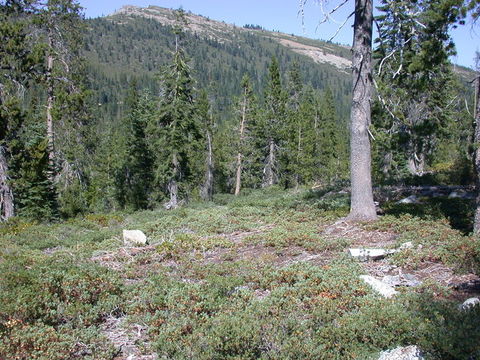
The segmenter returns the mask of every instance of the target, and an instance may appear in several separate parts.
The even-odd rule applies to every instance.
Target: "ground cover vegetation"
[[[215,195],[212,203],[198,202],[176,209],[90,215],[61,223],[36,225],[18,220],[2,228],[1,332],[0,355],[14,359],[123,359],[130,354],[147,359],[155,353],[164,358],[312,359],[373,359],[380,351],[400,345],[418,344],[433,359],[468,359],[479,355],[478,308],[467,311],[458,311],[458,303],[478,291],[469,281],[479,270],[480,244],[477,237],[464,235],[451,227],[446,219],[416,216],[403,209],[401,215],[384,215],[378,222],[354,226],[341,220],[348,212],[348,194],[326,195],[312,190],[286,191],[276,186],[239,197],[232,195]],[[414,288],[402,288],[394,299],[383,299],[359,279],[357,275],[374,272],[376,266],[387,266],[422,278],[423,284]],[[411,240],[416,247],[379,262],[358,263],[346,254],[346,248],[354,246],[397,246]],[[122,228],[139,228],[148,235],[151,244],[143,247],[124,247],[121,237]]]
[[[0,359],[151,359],[155,357],[179,359],[368,359],[396,346],[416,344],[432,359],[470,359],[480,357],[479,306],[460,311],[457,304],[479,293],[480,243],[475,233],[475,183],[478,179],[477,142],[478,96],[470,87],[479,79],[473,70],[455,71],[447,58],[455,52],[448,30],[478,16],[479,1],[382,1],[376,20],[379,32],[370,74],[363,66],[370,53],[372,19],[365,0],[357,1],[354,64],[354,100],[357,79],[362,79],[364,95],[374,87],[361,143],[372,143],[372,194],[379,204],[373,211],[381,215],[376,222],[356,223],[344,220],[350,209],[349,152],[354,160],[359,153],[348,129],[350,82],[348,73],[290,51],[259,26],[249,25],[216,38],[186,31],[190,15],[182,10],[168,12],[171,21],[168,25],[140,16],[114,16],[86,21],[74,0],[0,0],[0,219]],[[409,274],[422,281],[418,287],[401,287],[395,299],[383,299],[358,278],[362,273],[377,276]],[[358,262],[347,255],[349,246],[396,248],[409,241],[412,246],[378,262]],[[150,241],[143,247],[125,246],[120,237],[122,228],[142,229]],[[329,44],[337,56],[349,57],[346,48]],[[311,40],[295,38],[307,47],[317,44]],[[352,109],[362,112],[355,100]],[[292,37],[274,34],[284,40]]]

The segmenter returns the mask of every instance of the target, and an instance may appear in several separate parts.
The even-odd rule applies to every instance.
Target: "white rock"
[[[459,307],[460,310],[468,310],[480,304],[480,299],[475,297],[474,298],[470,298],[463,302]]]
[[[400,250],[411,249],[415,246],[413,244],[410,240],[409,242],[407,242],[403,244],[399,247]]]
[[[449,198],[460,198],[461,196],[458,192],[454,191],[450,193],[448,197]]]
[[[128,246],[137,245],[146,245],[147,243],[147,238],[145,234],[142,231],[138,230],[123,230],[123,236],[124,244]]]
[[[396,250],[377,249],[373,248],[350,248],[349,251],[351,256],[358,259],[362,261],[373,260],[378,260],[396,252]]]
[[[417,197],[416,195],[412,195],[408,197],[401,200],[396,203],[400,204],[416,204],[420,202]]]
[[[393,287],[379,280],[378,280],[371,276],[367,275],[361,275],[360,278],[373,288],[378,293],[386,298],[390,298],[394,296],[394,295],[398,293]]]
[[[416,346],[408,346],[406,347],[399,347],[389,351],[385,351],[380,354],[379,360],[423,360],[424,358],[422,355],[421,350]]]

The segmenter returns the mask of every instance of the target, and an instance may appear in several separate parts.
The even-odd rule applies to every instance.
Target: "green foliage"
[[[458,118],[457,115],[463,105],[459,104],[454,89],[456,85],[448,57],[454,53],[454,45],[448,34],[448,30],[455,22],[458,16],[460,1],[434,1],[426,0],[415,2],[403,1],[383,2],[380,8],[382,15],[378,17],[380,32],[377,49],[375,55],[379,60],[376,69],[379,78],[378,89],[380,100],[374,110],[375,128],[374,135],[380,139],[376,144],[378,175],[383,179],[387,178],[400,179],[408,172],[415,175],[422,175],[432,163],[432,157],[439,142],[454,133],[458,133],[456,122],[465,122],[464,118]]]
[[[11,255],[3,254],[0,267],[3,275],[0,282],[2,306],[0,310],[0,355],[7,358],[30,359],[66,359],[81,350],[93,358],[106,359],[112,350],[94,326],[100,323],[105,316],[113,311],[118,311],[120,304],[121,286],[116,275],[102,268],[88,263],[78,263],[78,259],[61,257],[47,258],[40,256],[34,258],[19,254]],[[79,341],[84,343],[80,348]]]
[[[134,81],[131,85],[130,93],[126,101],[129,108],[129,113],[124,122],[122,130],[121,139],[124,140],[124,150],[122,158],[123,162],[117,170],[116,183],[116,198],[122,208],[128,208],[134,210],[145,209],[151,205],[151,197],[153,178],[153,155],[147,143],[146,128],[155,115],[155,105],[148,91],[138,95],[137,85]]]
[[[104,336],[105,316],[125,316],[125,333],[131,324],[141,324],[147,328],[143,334],[160,357],[180,359],[253,359],[264,358],[287,359],[376,359],[380,351],[403,345],[418,344],[431,359],[466,359],[478,355],[479,334],[477,325],[480,318],[479,310],[458,311],[458,301],[436,283],[425,282],[419,288],[402,288],[395,299],[383,299],[357,277],[365,271],[361,265],[341,254],[352,240],[322,237],[324,226],[335,222],[348,211],[348,194],[327,193],[328,189],[312,191],[286,191],[274,186],[259,190],[247,189],[241,197],[225,194],[215,194],[213,202],[200,202],[172,210],[141,211],[124,216],[120,214],[96,214],[56,224],[40,225],[14,220],[1,229],[0,278],[0,357],[25,359],[60,359],[78,356],[87,359],[109,359],[115,352]],[[480,271],[479,244],[476,238],[463,236],[444,222],[405,215],[385,215],[376,223],[359,225],[370,231],[380,230],[399,234],[398,244],[412,240],[416,249],[394,254],[392,262],[408,268],[437,262],[462,270]],[[132,249],[122,247],[119,235],[123,228],[141,228],[155,246]],[[296,255],[304,253],[320,255],[319,261],[303,261]]]
[[[192,163],[194,150],[199,137],[199,130],[195,115],[194,96],[194,81],[188,61],[182,48],[178,47],[172,55],[172,63],[163,69],[161,76],[161,92],[162,96],[159,100],[159,114],[149,123],[149,133],[153,135],[149,143],[151,151],[155,153],[154,167],[155,171],[155,182],[160,191],[169,196],[173,207],[177,206],[177,197],[185,198],[189,195],[188,187],[192,174]]]

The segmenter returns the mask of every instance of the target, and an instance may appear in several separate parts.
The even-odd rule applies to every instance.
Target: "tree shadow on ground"
[[[396,202],[387,202],[380,205],[385,215],[390,215],[399,216],[407,214],[423,219],[438,220],[446,218],[449,222],[452,228],[459,230],[465,235],[471,233],[473,229],[474,208],[475,204],[474,200],[468,199],[441,197],[422,199],[421,203],[407,204],[403,204]]]

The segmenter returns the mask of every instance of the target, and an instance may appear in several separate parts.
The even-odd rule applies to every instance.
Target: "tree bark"
[[[480,234],[480,146],[479,148],[480,140],[480,74],[477,78],[476,96],[475,98],[476,102],[474,120],[474,142],[475,146],[474,159],[474,164],[476,175],[476,208],[474,220],[474,234]]]
[[[239,136],[239,141],[240,145],[239,147],[239,151],[237,155],[236,178],[235,192],[235,196],[238,196],[240,192],[241,186],[242,162],[243,157],[242,150],[243,145],[244,141],[244,135],[246,122],[247,100],[247,87],[244,90],[244,97],[242,107],[242,116],[240,125]]]
[[[213,198],[213,169],[214,171],[213,157],[212,136],[210,132],[211,131],[207,131],[207,145],[208,149],[206,169],[205,182],[201,190],[201,196],[203,200],[207,201],[211,201]]]
[[[4,147],[0,145],[0,220],[7,220],[15,215],[14,210],[14,202],[13,193],[8,183],[8,166]]]
[[[178,184],[177,179],[179,176],[180,169],[179,168],[180,165],[177,158],[177,154],[175,152],[172,156],[173,174],[172,178],[168,181],[167,189],[169,193],[170,199],[168,203],[164,205],[166,209],[174,209],[178,207]]]
[[[264,178],[263,187],[266,187],[271,186],[275,184],[275,174],[274,170],[275,164],[275,143],[272,137],[269,141],[269,153],[267,158],[267,162],[264,169]]]
[[[353,74],[352,101],[350,131],[350,160],[351,182],[351,209],[347,219],[354,221],[368,221],[377,219],[373,196],[371,174],[371,148],[369,136],[369,128],[371,117],[372,68],[371,63],[372,41],[373,7],[372,0],[355,0],[354,36],[353,45],[353,58],[352,62]]]

